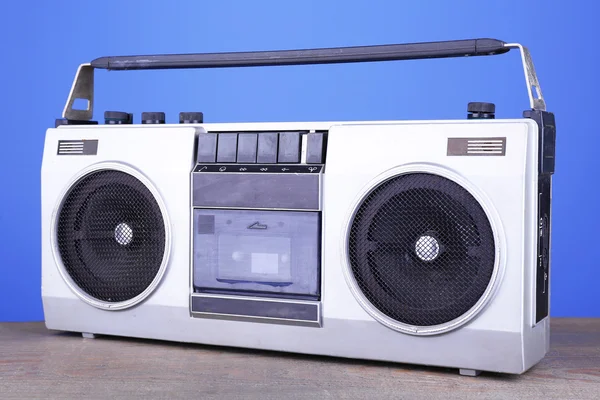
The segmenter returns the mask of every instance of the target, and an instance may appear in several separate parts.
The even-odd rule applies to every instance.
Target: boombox
[[[486,371],[521,374],[540,361],[549,350],[549,316],[552,179],[555,161],[555,122],[544,102],[529,51],[523,46],[492,39],[467,40],[355,47],[225,53],[102,57],[79,67],[62,116],[46,133],[41,176],[42,238],[42,298],[47,329],[80,333],[85,337],[109,335],[453,368],[467,376]],[[137,124],[131,112],[105,111],[104,121],[93,121],[94,69],[123,70],[244,67],[411,60],[450,57],[501,55],[515,48],[520,52],[531,107],[516,119],[499,119],[493,103],[469,102],[464,118],[430,121],[416,120],[231,123],[205,123],[202,112],[183,112],[170,124],[161,112],[144,112]],[[76,109],[75,99],[86,105]]]

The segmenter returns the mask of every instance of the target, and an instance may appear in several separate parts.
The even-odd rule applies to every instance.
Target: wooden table
[[[49,399],[182,398],[190,400],[219,398],[294,399],[299,398],[322,399],[378,399],[382,398],[399,399],[435,398],[452,399],[600,399],[600,319],[552,319],[551,352],[543,361],[524,375],[512,376],[484,373],[477,377],[459,376],[456,370],[358,361],[267,352],[107,337],[83,339],[80,335],[48,331],[42,323],[0,323],[0,399],[22,398]]]

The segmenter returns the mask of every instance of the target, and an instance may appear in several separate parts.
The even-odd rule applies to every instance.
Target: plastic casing
[[[535,300],[537,224],[538,126],[532,119],[504,120],[406,121],[164,125],[98,126],[64,126],[47,130],[41,174],[42,238],[42,297],[46,325],[49,329],[283,351],[520,374],[542,359],[549,348],[549,318],[535,323]],[[327,158],[322,180],[321,203],[321,327],[311,327],[286,324],[194,317],[190,311],[190,294],[193,279],[190,174],[195,164],[195,141],[197,133],[207,131],[275,131],[312,129],[328,131]],[[467,317],[441,333],[418,334],[402,332],[376,313],[358,293],[349,273],[346,247],[348,224],[357,204],[372,187],[391,176],[412,171],[429,171],[457,181],[478,199],[489,217],[496,239],[497,261],[493,282],[481,303]],[[162,279],[146,297],[133,306],[119,310],[101,309],[83,300],[64,276],[53,238],[55,216],[64,193],[82,171],[119,165],[148,181],[168,214],[169,254]],[[447,152],[448,137],[483,137],[506,137],[506,155],[499,157],[448,157]],[[58,140],[99,139],[97,156],[58,156]]]

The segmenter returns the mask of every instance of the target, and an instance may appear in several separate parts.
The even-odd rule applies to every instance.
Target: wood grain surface
[[[518,376],[483,373],[477,377],[459,376],[457,370],[308,356],[280,353],[100,336],[96,339],[83,339],[80,335],[48,331],[42,323],[0,323],[0,399],[130,399],[134,398],[189,399],[418,399],[600,399],[600,319],[552,319],[551,350],[544,360],[525,374]]]

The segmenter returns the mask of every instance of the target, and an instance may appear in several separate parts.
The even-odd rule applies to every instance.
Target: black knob
[[[133,115],[125,112],[115,111],[106,111],[104,114],[105,124],[132,124]]]
[[[481,102],[472,102],[468,104],[468,119],[495,119],[495,104],[491,103]]]
[[[143,112],[142,115],[142,124],[164,124],[165,122],[165,113],[163,112]]]
[[[203,123],[203,113],[201,112],[180,112],[179,117],[179,123]]]

